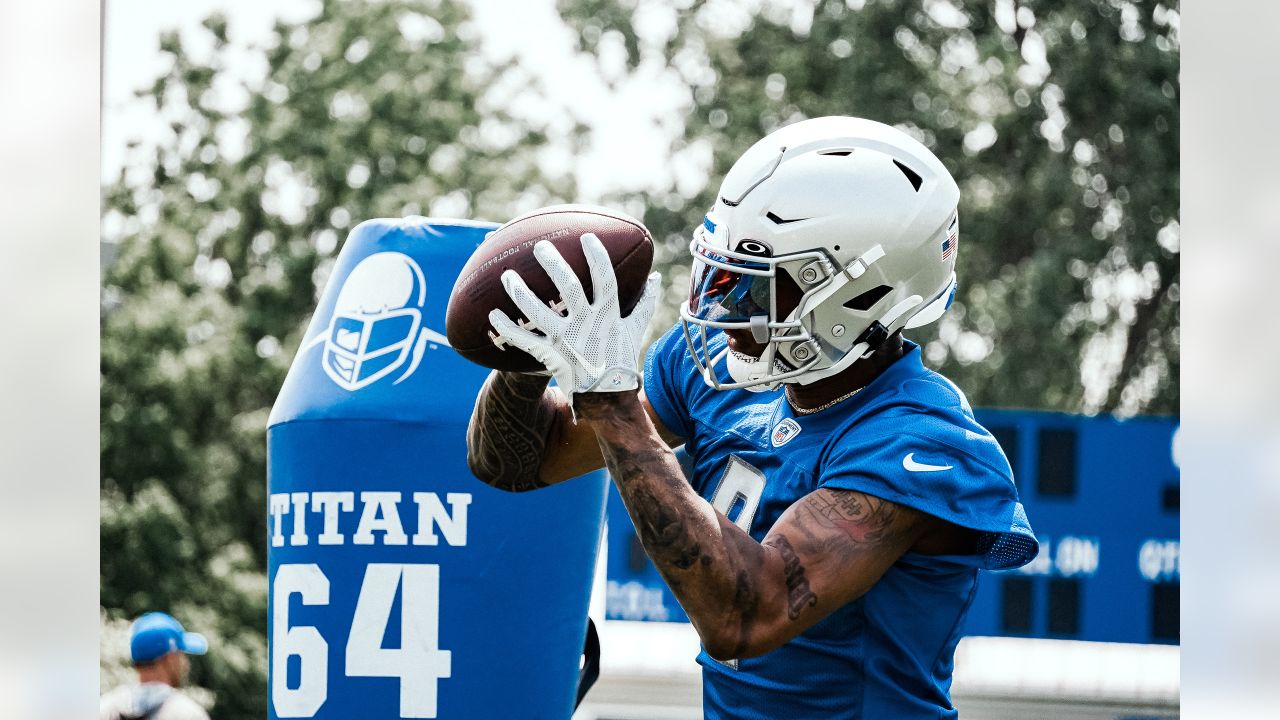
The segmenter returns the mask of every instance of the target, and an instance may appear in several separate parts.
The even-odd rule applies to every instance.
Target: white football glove
[[[500,277],[508,294],[530,322],[521,327],[500,310],[490,311],[489,320],[499,335],[512,345],[526,352],[545,365],[572,404],[574,393],[624,391],[638,389],[640,377],[639,367],[643,336],[655,309],[660,282],[659,273],[649,275],[640,299],[628,317],[621,319],[615,274],[607,251],[595,234],[587,233],[580,238],[589,268],[595,302],[589,302],[577,276],[550,242],[542,241],[534,245],[534,254],[561,294],[564,316],[537,297],[515,271],[508,270]]]

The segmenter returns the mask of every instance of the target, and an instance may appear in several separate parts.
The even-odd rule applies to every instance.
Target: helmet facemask
[[[830,257],[819,248],[775,259],[765,244],[744,239],[735,251],[719,246],[715,220],[710,215],[696,231],[690,250],[694,257],[689,298],[680,308],[686,340],[697,368],[707,383],[718,389],[773,390],[779,383],[801,376],[821,360],[816,341],[797,313],[809,293],[799,290],[792,277],[800,267],[828,278],[835,272]],[[708,329],[747,331],[764,349],[757,359],[726,347],[712,356],[709,346]],[[715,365],[725,361],[734,382],[720,382],[714,372]]]
[[[954,274],[938,294],[926,300],[915,294],[903,299],[868,271],[885,253],[879,244],[843,267],[821,247],[775,258],[765,243],[742,239],[735,250],[728,250],[724,231],[711,212],[695,232],[689,249],[694,258],[690,276],[690,296],[680,309],[685,338],[696,367],[706,383],[717,390],[746,389],[757,391],[772,390],[787,382],[806,384],[834,375],[875,351],[889,336],[905,327],[916,327],[932,321],[949,305],[955,290]],[[765,346],[757,359],[737,352],[727,346],[713,355],[708,341],[711,329],[751,332],[754,342]],[[733,382],[723,382],[715,375],[715,366],[723,361]],[[856,302],[865,298],[871,301],[862,306]]]

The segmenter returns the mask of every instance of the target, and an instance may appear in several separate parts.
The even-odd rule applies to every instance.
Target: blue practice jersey
[[[979,569],[1018,568],[1033,559],[1039,549],[1013,484],[1011,468],[997,442],[974,418],[964,394],[944,377],[922,366],[919,346],[906,341],[907,353],[858,394],[828,409],[807,415],[795,414],[781,391],[715,390],[706,385],[695,369],[679,324],[652,346],[645,365],[644,386],[649,402],[668,429],[685,438],[691,486],[759,542],[790,505],[821,487],[855,490],[908,506],[981,533],[977,554],[943,557],[907,552],[862,597],[842,607],[782,647],[764,655],[723,665],[702,651],[697,661],[704,667],[704,713],[707,718],[868,719],[956,718],[949,696],[954,654],[965,616],[975,594]],[[711,355],[723,348],[727,338],[720,331],[711,339]],[[730,381],[722,363],[720,380]]]

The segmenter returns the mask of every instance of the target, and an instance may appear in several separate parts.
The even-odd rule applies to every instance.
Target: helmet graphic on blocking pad
[[[422,327],[422,310],[425,304],[425,277],[420,267],[409,256],[396,252],[381,252],[366,257],[352,271],[339,292],[328,328],[322,336],[313,339],[313,343],[323,340],[322,364],[325,372],[335,383],[347,390],[356,391],[404,367],[394,382],[401,382],[417,369],[428,341],[448,345],[442,335]]]

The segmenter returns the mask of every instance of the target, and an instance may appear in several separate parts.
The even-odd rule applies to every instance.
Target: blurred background
[[[1171,445],[1179,421],[1180,293],[1179,122],[1181,22],[1178,4],[1123,0],[660,0],[256,2],[104,0],[102,21],[101,390],[101,686],[110,687],[130,675],[122,638],[132,617],[163,608],[208,637],[215,651],[195,662],[196,695],[220,718],[260,717],[266,704],[266,418],[347,231],[366,218],[420,215],[500,221],[558,201],[609,204],[642,218],[659,241],[658,263],[669,293],[653,328],[669,326],[687,289],[687,241],[731,161],[762,135],[799,119],[837,113],[895,123],[935,150],[962,185],[960,293],[944,321],[916,333],[928,364],[958,382],[976,407],[1036,411],[1002,416],[1026,461],[1032,523],[1036,493],[1045,490],[1043,425],[1080,432],[1079,467],[1107,467],[1127,452],[1122,441],[1089,444],[1083,435],[1101,428],[1157,427],[1149,454],[1171,469],[1148,476],[1119,473],[1114,497],[1073,492],[1066,514],[1151,493],[1152,524],[1165,523],[1148,582],[1166,586],[1160,610],[1146,584],[1085,590],[1120,603],[1106,612],[1078,600],[1076,631],[1054,621],[1050,583],[1080,575],[1051,555],[1009,592],[991,582],[989,636],[965,641],[957,658],[956,700],[967,717],[1170,717],[1178,715],[1179,487]],[[609,594],[604,674],[583,718],[697,717],[697,669],[687,624],[624,619],[638,595]],[[1081,542],[1135,542],[1134,554],[1115,559],[1137,578],[1142,531],[1107,520]],[[633,581],[654,592],[642,563],[607,573],[619,588]],[[1094,629],[1092,612],[1130,618],[1136,631]],[[1005,621],[1025,591],[1027,623]]]

